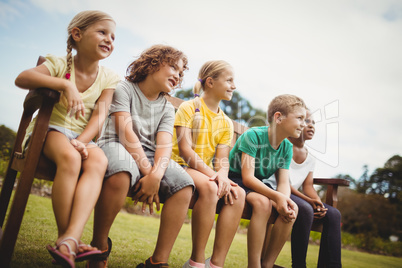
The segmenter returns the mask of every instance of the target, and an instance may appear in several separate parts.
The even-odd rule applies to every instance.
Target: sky
[[[317,120],[315,138],[307,143],[309,152],[317,158],[315,177],[330,178],[340,174],[348,174],[357,180],[363,173],[363,166],[367,164],[370,174],[395,154],[402,155],[402,49],[402,0],[285,0],[281,1],[265,0],[205,0],[201,1],[187,0],[113,0],[0,0],[0,82],[0,123],[16,131],[22,112],[22,104],[27,91],[17,88],[13,82],[21,71],[35,66],[38,56],[49,54],[62,56],[66,54],[66,28],[71,19],[81,10],[96,9],[109,13],[117,22],[115,48],[112,55],[100,63],[114,70],[123,78],[127,67],[143,50],[155,44],[171,45],[183,51],[189,59],[189,71],[185,72],[183,89],[191,88],[196,81],[199,68],[208,60],[224,59],[232,65],[235,73],[236,90],[256,108],[266,110],[269,103],[275,96],[282,94],[293,94],[303,98]]]

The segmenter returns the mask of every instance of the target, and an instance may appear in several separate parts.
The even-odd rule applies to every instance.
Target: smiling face
[[[225,70],[221,72],[219,76],[215,79],[211,79],[211,86],[210,91],[214,96],[220,100],[225,100],[229,101],[232,99],[233,93],[233,92],[236,88],[235,84],[234,83],[234,76],[233,69],[230,67],[226,67]]]
[[[305,121],[306,125],[303,130],[303,139],[306,140],[310,140],[313,138],[315,131],[315,121],[313,116],[309,110],[308,109],[306,113],[306,117]]]
[[[110,20],[101,20],[91,25],[84,31],[79,30],[77,27],[72,30],[72,36],[74,39],[77,47],[77,51],[95,60],[100,60],[106,58],[111,55],[114,49],[114,45],[115,33],[116,25],[114,21]]]
[[[151,80],[153,80],[155,86],[160,92],[169,93],[179,85],[180,80],[183,75],[184,69],[184,63],[182,59],[179,59],[175,64],[171,64],[165,63],[161,64],[159,70],[153,73],[148,75]]]
[[[304,107],[296,107],[292,110],[294,111],[289,112],[287,116],[282,116],[279,121],[280,121],[280,124],[284,131],[286,131],[287,135],[294,138],[299,138],[305,126],[306,110]]]

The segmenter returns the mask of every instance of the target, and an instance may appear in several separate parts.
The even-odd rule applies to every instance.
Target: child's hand
[[[75,113],[75,118],[78,119],[80,114],[83,116],[85,115],[85,106],[82,100],[78,90],[73,82],[67,81],[67,86],[63,93],[64,93],[65,96],[67,100],[67,115],[68,113],[71,118]]]
[[[208,180],[213,181],[215,181],[217,183],[218,187],[217,195],[221,198],[225,196],[225,203],[227,202],[228,198],[231,199],[227,196],[229,195],[233,195],[234,198],[237,199],[237,193],[233,191],[232,191],[231,187],[233,186],[237,186],[237,184],[236,184],[225,176],[224,176],[218,172],[217,172]]]
[[[314,219],[322,219],[326,215],[328,208],[326,208],[323,206],[317,206],[315,210],[314,208]]]
[[[296,216],[296,211],[297,205],[288,197],[280,193],[279,197],[275,200],[274,205],[275,208],[283,220],[288,223],[295,220],[297,215]]]
[[[72,139],[70,142],[76,150],[80,153],[83,160],[86,160],[88,157],[88,151],[85,145],[85,144],[80,141],[76,139]]]
[[[160,201],[158,193],[159,191],[160,183],[160,179],[159,179],[155,177],[151,174],[150,174],[141,178],[134,188],[135,196],[131,199],[135,200],[135,204],[139,203],[137,202],[143,202],[142,211],[144,213],[146,209],[146,205],[148,204],[150,213],[152,214],[153,212],[153,203],[155,202],[158,212],[160,209]]]

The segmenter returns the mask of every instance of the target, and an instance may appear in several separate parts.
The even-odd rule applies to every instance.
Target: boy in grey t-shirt
[[[164,97],[164,93],[168,93],[181,83],[183,71],[187,68],[187,59],[183,53],[171,47],[160,45],[156,45],[143,52],[140,57],[128,67],[126,81],[122,82],[117,86],[107,120],[98,143],[109,161],[101,194],[95,210],[93,240],[92,245],[105,252],[102,256],[90,261],[89,266],[94,266],[100,261],[106,263],[111,247],[111,241],[108,237],[109,231],[114,220],[124,203],[129,191],[134,201],[143,203],[141,210],[145,211],[147,204],[151,213],[153,213],[153,202],[159,211],[160,202],[164,202],[161,217],[160,229],[155,250],[151,257],[136,267],[168,267],[168,257],[186,216],[194,185],[193,180],[177,163],[170,159],[172,147],[172,139],[174,119],[174,108]]]

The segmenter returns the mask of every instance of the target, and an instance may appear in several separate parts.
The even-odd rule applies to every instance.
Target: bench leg
[[[14,185],[17,173],[18,172],[10,168],[10,165],[5,176],[3,183],[2,189],[0,195],[0,229],[1,227],[2,229],[5,218],[9,203]],[[11,159],[10,162],[12,161]]]
[[[34,177],[33,171],[28,175],[26,175],[28,170],[24,170],[20,177],[18,185],[15,194],[7,221],[0,244],[0,267],[9,267],[19,231],[26,206],[30,192]]]

